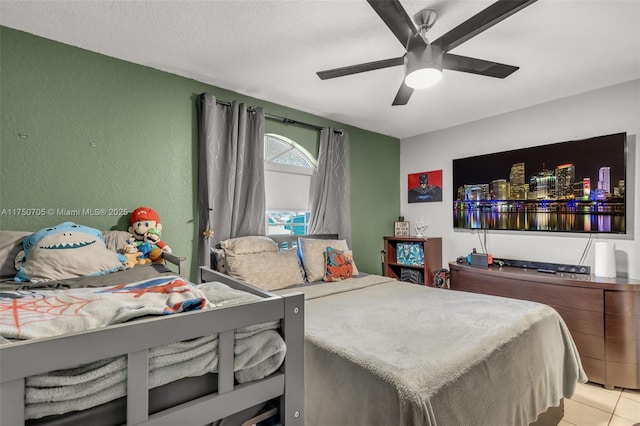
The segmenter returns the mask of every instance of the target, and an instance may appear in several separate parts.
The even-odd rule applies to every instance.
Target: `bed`
[[[410,425],[419,426],[484,424],[489,425],[558,425],[563,415],[563,398],[572,396],[577,383],[587,381],[575,345],[563,320],[552,308],[542,304],[415,285],[376,275],[361,274],[335,282],[317,281],[317,272],[311,271],[314,278],[295,284],[286,279],[287,286],[273,290],[282,296],[302,291],[305,295],[305,420],[307,425]],[[306,247],[320,247],[313,255],[319,257],[338,247],[340,252],[346,252],[345,242],[331,235],[323,235],[310,245],[310,236],[294,237],[273,236],[279,246],[296,251],[308,276]],[[249,256],[241,262],[218,253],[215,264],[222,264],[228,274],[254,279],[261,275],[259,270],[240,271],[236,266],[261,264]],[[222,251],[230,243],[221,242]]]
[[[0,345],[0,425],[67,425],[72,424],[115,425],[207,424],[224,425],[255,424],[263,420],[289,425],[303,425],[303,356],[304,300],[301,294],[282,296],[258,289],[228,278],[218,281],[205,270],[199,271],[197,283],[192,283],[180,275],[185,273],[186,259],[165,253],[165,264],[151,264],[106,274],[45,281],[17,282],[6,273],[13,264],[13,257],[26,233],[0,231],[0,273]],[[103,241],[110,242],[106,232]]]

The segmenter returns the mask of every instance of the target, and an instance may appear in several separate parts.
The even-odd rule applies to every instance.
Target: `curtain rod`
[[[285,124],[300,125],[298,126],[306,127],[320,131],[323,127],[291,119],[287,118],[288,117],[283,117],[268,113],[265,112],[265,118],[267,118],[280,121]]]
[[[323,127],[303,122],[272,114],[265,112],[265,118],[267,118],[275,120],[280,121],[285,124],[296,125],[313,129],[319,131],[323,130]],[[216,103],[227,106],[231,106],[231,102],[219,100],[216,100]],[[334,130],[335,133],[342,134],[342,131],[338,130]],[[253,111],[253,108],[249,108],[249,110]]]
[[[291,119],[268,113],[265,112],[265,118],[281,121],[282,123],[287,124],[296,125],[313,129],[318,131],[322,131],[323,127]],[[333,132],[342,135],[344,131],[340,130],[333,129]]]

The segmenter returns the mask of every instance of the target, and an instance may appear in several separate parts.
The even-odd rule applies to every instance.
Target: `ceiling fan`
[[[519,67],[448,53],[449,51],[515,13],[535,2],[537,0],[500,0],[464,22],[431,43],[426,38],[425,33],[435,23],[437,16],[435,11],[428,9],[422,10],[415,14],[412,21],[398,0],[366,0],[405,48],[407,52],[403,56],[317,72],[318,77],[323,80],[400,65],[405,65],[405,77],[392,105],[406,105],[415,89],[428,87],[436,83],[442,77],[442,69],[452,70],[499,78],[504,78],[516,71]]]

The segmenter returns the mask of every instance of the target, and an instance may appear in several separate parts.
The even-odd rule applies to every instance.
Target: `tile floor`
[[[564,417],[558,426],[627,426],[640,425],[640,391],[616,388],[609,391],[599,384],[591,383],[585,384],[578,384],[577,390],[571,399],[565,399]]]

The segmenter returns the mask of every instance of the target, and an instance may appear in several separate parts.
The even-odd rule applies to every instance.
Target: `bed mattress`
[[[513,425],[529,425],[541,413],[573,394],[577,381],[587,381],[575,345],[561,317],[550,307],[536,303],[427,287],[404,283],[384,277],[372,275],[344,281],[277,291],[282,294],[298,290],[305,292],[305,379],[306,425],[333,425],[390,424],[424,426],[476,424]]]

